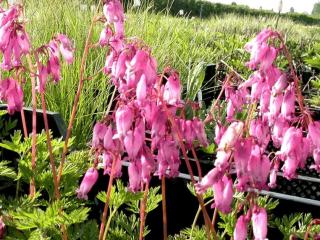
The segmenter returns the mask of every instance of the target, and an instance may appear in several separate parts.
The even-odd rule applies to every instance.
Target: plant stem
[[[140,227],[139,236],[139,240],[143,240],[144,238],[144,231],[146,215],[145,211],[146,209],[146,205],[149,189],[149,185],[148,181],[145,185],[144,194],[144,196],[141,202],[140,209]]]
[[[99,2],[97,6],[96,12],[92,20],[88,33],[85,45],[80,67],[80,76],[79,83],[76,95],[74,101],[67,131],[64,145],[61,160],[60,165],[58,169],[58,184],[60,184],[60,181],[66,156],[68,151],[68,146],[69,138],[71,137],[71,133],[73,126],[73,125],[77,111],[81,93],[83,88],[85,79],[84,76],[85,71],[86,67],[86,62],[88,55],[90,47],[90,44],[93,32],[94,22],[95,24],[95,19],[98,13],[102,0],[99,0]]]
[[[202,176],[202,171],[200,163],[194,148],[193,145],[191,149],[192,153],[192,154],[195,160],[197,168],[199,179],[201,182]]]
[[[23,129],[24,137],[26,138],[28,137],[28,133],[27,129],[25,116],[23,107],[20,112],[21,118]]]
[[[37,135],[36,131],[37,119],[36,110],[37,106],[36,87],[36,81],[35,77],[33,73],[35,72],[33,67],[32,60],[30,55],[27,55],[27,59],[30,71],[31,71],[30,75],[31,79],[32,93],[32,144],[31,161],[31,165],[33,173],[35,173],[36,167],[36,153]],[[32,176],[30,184],[30,190],[29,195],[34,198],[35,192],[35,181],[34,176]]]
[[[163,224],[163,239],[166,240],[167,240],[168,231],[167,230],[167,215],[166,198],[166,185],[165,178],[163,175],[161,180],[162,184],[162,187],[161,185],[162,193],[162,208]]]
[[[201,210],[201,206],[199,204],[199,206],[194,219],[192,225],[191,229],[190,234],[189,240],[192,240],[192,236],[195,226],[200,214]],[[215,200],[213,199],[209,200],[209,201],[205,203],[205,207],[206,206]]]
[[[306,123],[311,122],[313,121],[311,116],[310,115],[310,114],[305,108],[304,98],[302,94],[302,92],[299,85],[299,79],[297,75],[296,71],[293,64],[292,57],[287,47],[283,38],[280,33],[277,33],[277,36],[281,43],[283,48],[284,56],[287,58],[291,76],[292,76],[294,81],[294,85],[296,92],[297,97],[300,110],[302,114],[306,114],[307,118],[306,119]]]
[[[217,217],[218,215],[218,211],[216,207],[215,208],[212,220],[212,225],[215,226]]]
[[[115,208],[111,213],[108,219],[105,229],[103,237],[103,240],[106,240],[107,234],[110,227],[111,221],[118,209],[119,208]]]
[[[165,104],[164,103],[164,108],[170,122],[172,126],[177,140],[181,149],[186,165],[192,181],[193,185],[197,184],[196,183],[191,165],[190,166],[190,161],[187,155],[185,146],[180,132],[171,114],[168,110]],[[202,195],[196,193],[197,198],[200,204],[204,216],[205,226],[206,224],[207,235],[208,239],[211,239],[210,235],[211,236],[210,232],[211,230],[214,239],[217,240],[217,237],[216,232],[213,226],[212,226],[210,218],[206,209],[204,205],[204,201],[203,200]]]
[[[231,79],[232,78],[230,74],[225,81],[217,98],[211,108],[205,120],[204,119],[204,124],[206,124],[210,123],[213,119],[213,112],[216,107],[217,106],[219,101],[223,94],[227,85]]]
[[[55,197],[56,199],[60,199],[59,185],[58,184],[56,169],[54,159],[53,151],[52,147],[51,138],[49,130],[49,126],[48,121],[46,108],[45,97],[44,92],[41,92],[41,98],[43,115],[45,130],[46,131],[47,143],[49,153],[50,163],[52,171],[53,177],[54,187]]]
[[[113,156],[113,160],[112,167],[109,179],[106,196],[106,200],[102,217],[100,228],[99,236],[99,240],[102,240],[103,238],[105,227],[105,226],[107,215],[109,205],[111,190],[112,190],[112,186],[114,177],[114,174],[116,163],[118,156]]]

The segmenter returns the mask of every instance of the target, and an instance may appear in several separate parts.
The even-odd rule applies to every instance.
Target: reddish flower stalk
[[[194,148],[193,145],[191,149],[192,153],[192,154],[195,160],[197,168],[199,179],[201,182],[202,176],[202,171],[200,163]]]
[[[69,120],[69,124],[67,130],[64,146],[61,159],[60,165],[58,169],[58,185],[60,184],[63,168],[65,160],[68,150],[68,143],[71,136],[71,132],[73,127],[73,125],[77,111],[78,104],[80,99],[80,97],[84,84],[85,79],[84,75],[86,67],[86,62],[88,55],[90,47],[90,45],[93,33],[93,29],[95,22],[96,17],[100,7],[102,0],[100,0],[97,6],[96,13],[94,16],[90,26],[89,29],[86,41],[82,58],[80,68],[80,78],[78,87],[77,92],[75,97],[71,115]]]
[[[27,129],[25,116],[24,111],[24,110],[23,108],[20,112],[21,118],[23,129],[24,135],[26,139],[28,137],[28,133]]]
[[[217,106],[220,99],[224,93],[225,91],[225,89],[231,79],[231,75],[229,75],[224,83],[218,96],[211,108],[205,120],[204,119],[204,124],[207,124],[211,122],[212,120],[213,122],[213,112],[214,110]]]
[[[108,210],[110,198],[114,176],[115,169],[116,165],[116,156],[114,156],[114,161],[112,162],[112,166],[110,175],[108,184],[106,196],[106,200],[102,217],[100,228],[99,236],[99,240],[102,240],[104,235],[105,230],[105,226],[107,217]]]
[[[167,227],[167,215],[166,198],[166,188],[165,177],[163,176],[161,180],[162,186],[161,184],[162,194],[162,205],[163,221],[163,239],[166,240],[167,240],[167,234],[168,236]]]
[[[288,64],[290,69],[290,73],[293,78],[294,82],[294,86],[296,91],[297,98],[299,106],[300,109],[302,114],[306,114],[306,123],[312,122],[313,121],[307,109],[306,111],[304,100],[304,96],[303,98],[302,92],[299,85],[299,79],[297,75],[296,71],[293,65],[292,57],[287,47],[283,38],[280,33],[277,33],[277,36],[280,41],[281,41],[282,47],[284,54],[288,61]]]
[[[55,195],[56,199],[60,199],[59,184],[58,186],[57,174],[55,165],[54,158],[51,141],[51,137],[50,135],[48,122],[46,106],[45,100],[45,96],[43,91],[41,91],[41,99],[43,115],[44,123],[47,139],[47,144],[49,153],[50,163],[52,171],[53,176],[54,188]]]
[[[144,232],[146,216],[146,206],[147,200],[149,189],[149,183],[148,181],[145,185],[144,194],[143,198],[141,202],[140,209],[140,227],[139,236],[139,240],[143,240],[144,238]]]
[[[36,148],[37,138],[36,127],[37,121],[36,110],[37,106],[36,89],[36,81],[35,77],[32,73],[35,72],[34,69],[30,55],[27,55],[27,59],[31,73],[30,76],[31,77],[32,95],[32,148],[31,157],[32,155],[31,161],[32,171],[35,172],[36,164]],[[35,192],[35,182],[34,177],[32,177],[30,185],[30,191],[29,195],[34,198]]]
[[[181,134],[174,120],[168,110],[166,106],[164,104],[164,108],[170,122],[174,131],[175,135],[180,147],[187,167],[189,174],[190,174],[193,185],[197,184],[196,183],[191,165],[190,166],[190,161],[187,155],[185,146],[182,139]],[[208,239],[211,239],[210,235],[211,237],[210,230],[215,240],[219,239],[217,237],[216,232],[211,222],[210,218],[206,209],[204,205],[204,201],[201,195],[197,193],[196,192],[196,196],[199,202],[201,209],[203,213],[206,227],[207,235]]]

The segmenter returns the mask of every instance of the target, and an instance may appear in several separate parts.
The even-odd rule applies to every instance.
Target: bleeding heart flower
[[[221,180],[224,174],[222,170],[218,168],[214,168],[206,174],[199,183],[198,182],[195,186],[197,193],[201,194],[205,192],[208,188],[213,187],[214,184]]]
[[[98,171],[94,168],[93,167],[88,169],[81,183],[79,188],[77,190],[77,196],[79,199],[83,199],[87,200],[88,198],[87,194],[88,194],[96,182],[98,178]]]
[[[129,106],[125,105],[121,105],[117,110],[115,115],[116,123],[117,134],[120,136],[122,136],[126,135],[127,131],[131,128],[134,116],[132,109]]]
[[[236,223],[236,226],[233,235],[234,240],[246,240],[247,238],[248,225],[248,221],[247,221],[245,216],[243,215],[241,215],[238,219]]]
[[[233,184],[232,179],[229,178],[225,176],[223,176],[221,180],[214,184],[213,183],[214,197],[215,201],[212,205],[211,207],[213,208],[215,207],[220,211],[225,214],[230,213],[231,211],[231,205],[233,198]]]
[[[12,114],[16,111],[21,111],[24,103],[23,102],[23,92],[20,86],[17,81],[16,81],[12,78],[7,78],[7,79],[0,81],[0,100],[3,101],[7,102],[8,106],[8,114]]]
[[[267,213],[265,209],[264,208],[260,208],[256,206],[253,211],[252,218],[251,218],[255,240],[265,240],[267,237]]]
[[[182,89],[178,73],[177,72],[173,72],[168,78],[164,88],[163,98],[167,103],[171,105],[175,105],[179,103],[181,100],[181,93]]]

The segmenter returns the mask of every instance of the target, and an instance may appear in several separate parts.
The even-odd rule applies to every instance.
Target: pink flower
[[[176,145],[175,141],[169,140],[164,140],[159,144],[158,153],[157,159],[159,167],[158,168],[158,172],[159,178],[166,175],[166,171],[170,169],[169,176],[172,177],[176,177],[179,173],[178,168],[179,170],[180,163],[179,150],[177,146]]]
[[[129,187],[128,189],[133,192],[140,190],[141,186],[141,173],[142,169],[141,168],[141,163],[138,161],[134,161],[136,162],[130,162],[128,169],[129,181]]]
[[[292,127],[290,127],[286,132],[283,138],[281,147],[280,152],[277,153],[277,155],[280,155],[281,159],[285,161],[285,162],[282,168],[284,175],[287,179],[291,179],[295,177],[296,175],[296,170],[299,166],[302,160],[303,161],[304,161],[302,152],[303,150],[303,141],[302,130],[298,128]]]
[[[44,64],[39,63],[38,70],[38,84],[37,88],[39,92],[44,92],[46,87],[46,85],[48,78],[48,70],[47,66],[42,65]]]
[[[147,87],[146,78],[144,74],[143,73],[137,85],[136,91],[136,95],[137,99],[141,105],[144,102],[147,96]]]
[[[261,115],[263,115],[269,111],[269,108],[271,95],[270,90],[265,87],[262,91],[260,98],[260,111]]]
[[[150,181],[151,179],[151,175],[155,168],[155,164],[153,156],[150,150],[147,146],[144,146],[140,158],[142,167],[141,172],[143,182],[146,183]]]
[[[276,187],[277,173],[278,172],[277,169],[272,169],[270,173],[269,180],[269,184],[267,185],[271,188],[275,188]]]
[[[119,22],[119,21],[122,22],[124,21],[124,11],[121,2],[118,0],[110,0],[104,5],[103,10],[104,14],[109,24],[110,23]]]
[[[225,132],[221,138],[218,148],[221,150],[224,150],[232,148],[236,142],[241,136],[243,132],[243,128],[244,126],[243,122],[232,122]]]
[[[281,146],[282,139],[284,135],[289,127],[289,123],[288,122],[284,117],[280,115],[276,120],[272,129],[272,137],[273,145],[278,148]]]
[[[272,91],[273,95],[279,94],[282,93],[283,90],[287,88],[288,84],[287,77],[285,73],[283,73],[277,80],[275,84],[272,88]]]
[[[320,148],[320,121],[313,121],[315,122],[311,122],[308,126],[308,129],[310,137],[311,138],[313,143],[316,147]]]
[[[224,134],[226,130],[226,128],[219,123],[217,123],[215,127],[215,136],[214,141],[215,141],[217,145],[219,145],[222,137]]]
[[[211,208],[215,207],[220,211],[225,214],[231,212],[231,205],[233,198],[233,184],[232,180],[225,176],[223,176],[221,180],[214,184],[213,183],[214,197],[215,201],[212,205]]]
[[[29,53],[30,49],[30,42],[28,34],[23,30],[24,31],[18,31],[17,34],[17,42],[19,46],[22,53],[23,54],[25,54]]]
[[[118,136],[121,136],[126,135],[127,131],[131,128],[134,116],[132,109],[129,106],[125,105],[121,105],[117,110],[115,115],[116,123],[116,127]]]
[[[185,120],[187,121],[183,121],[182,128],[184,137],[187,144],[187,147],[191,147],[196,136],[195,134],[196,134],[194,130],[193,123],[191,120]]]
[[[238,219],[236,223],[236,226],[233,235],[233,239],[236,240],[246,240],[247,238],[247,234],[248,228],[247,230],[248,225],[248,221],[247,221],[245,216],[243,215],[241,215]]]
[[[20,86],[17,81],[12,78],[7,78],[7,79],[0,81],[0,100],[3,101],[7,102],[8,106],[8,114],[12,114],[16,111],[21,111],[24,103],[23,102],[23,92]]]
[[[127,152],[130,159],[135,159],[139,152],[142,147],[145,140],[145,126],[143,120],[138,121],[140,122],[136,122],[136,126],[133,131],[131,130],[127,132],[124,138],[124,146]]]
[[[67,36],[62,34],[58,34],[56,37],[59,42],[60,42],[60,47],[59,45],[60,52],[62,56],[68,64],[71,64],[74,60],[74,50],[75,50],[71,41]]]
[[[320,172],[320,148],[316,148],[318,149],[314,149],[313,154],[314,163],[313,166],[312,164],[310,168],[313,169],[317,170],[319,174]]]
[[[106,174],[110,175],[111,173],[113,161],[117,161],[115,163],[114,173],[114,177],[119,178],[117,177],[121,177],[122,174],[121,169],[122,167],[120,155],[116,155],[118,156],[114,158],[115,155],[110,154],[110,153],[105,151],[103,154],[103,159],[104,173],[102,174],[106,175]]]
[[[208,188],[213,187],[213,183],[214,184],[221,180],[224,174],[219,168],[214,168],[206,174],[199,183],[198,182],[195,186],[197,193],[201,194],[205,192]]]
[[[110,151],[115,150],[115,144],[113,138],[113,130],[111,126],[108,126],[105,131],[105,133],[103,137],[103,146],[104,150],[108,150]]]
[[[285,118],[290,119],[291,119],[292,115],[295,111],[295,97],[294,86],[292,85],[290,85],[287,89],[284,95],[284,96],[281,108],[281,113]]]
[[[112,29],[108,26],[106,27],[101,31],[99,41],[100,46],[105,47],[109,42],[109,41],[113,34]]]
[[[93,148],[98,148],[102,146],[103,144],[104,138],[106,133],[108,129],[106,125],[102,123],[96,123],[93,129],[92,147]]]
[[[279,115],[281,110],[281,106],[283,101],[283,94],[279,94],[274,96],[272,94],[270,98],[269,113],[269,119],[270,124],[274,123],[274,122],[277,118]]]
[[[202,121],[199,120],[201,119],[195,118],[194,118],[192,123],[194,131],[195,131],[196,137],[202,146],[206,147],[208,144],[207,136],[206,134],[204,125]]]
[[[92,167],[88,169],[81,183],[79,188],[77,190],[77,196],[79,199],[83,199],[87,200],[88,198],[88,196],[87,195],[92,188],[96,182],[98,178],[98,171],[94,168]]]
[[[267,124],[267,122],[263,121],[260,119],[255,119],[251,121],[250,125],[249,134],[257,139],[259,144],[264,148],[266,148],[270,140],[269,128]]]
[[[254,236],[255,238],[255,240],[265,240],[267,237],[267,213],[265,209],[256,206],[253,211],[252,218],[251,218]]]
[[[171,105],[175,105],[179,103],[181,100],[181,93],[182,89],[178,73],[176,72],[174,72],[168,79],[165,85],[164,89],[163,98],[167,103]]]

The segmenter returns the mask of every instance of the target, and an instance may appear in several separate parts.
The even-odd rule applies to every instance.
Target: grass
[[[189,79],[198,79],[201,71],[196,71],[200,64],[217,62],[222,59],[241,72],[247,74],[243,64],[249,56],[243,51],[244,43],[263,28],[270,26],[275,26],[276,18],[263,18],[229,15],[215,17],[205,20],[169,16],[165,14],[155,13],[145,10],[130,10],[127,15],[127,36],[137,36],[150,46],[159,63],[160,69],[166,66],[171,66],[179,70],[186,87]],[[55,32],[65,33],[73,39],[76,45],[76,59],[74,64],[70,66],[63,66],[62,74],[63,78],[59,84],[49,86],[46,94],[48,109],[60,112],[66,121],[68,121],[78,83],[81,57],[87,31],[92,15],[91,11],[81,11],[78,2],[74,0],[44,0],[40,1],[31,0],[27,2],[27,16],[29,20],[28,28],[35,47],[48,42]],[[102,116],[106,107],[110,87],[108,78],[99,73],[91,80],[86,81],[82,97],[79,105],[78,112],[73,132],[80,147],[90,140],[93,122]],[[307,26],[295,23],[289,20],[279,19],[278,29],[284,33],[296,59],[298,59],[313,46],[314,42],[320,41],[320,26]],[[106,50],[92,49],[87,64],[86,77],[94,75],[103,67]],[[103,24],[97,24],[94,33],[94,40],[97,41]],[[30,95],[26,93],[26,103],[29,103]]]

